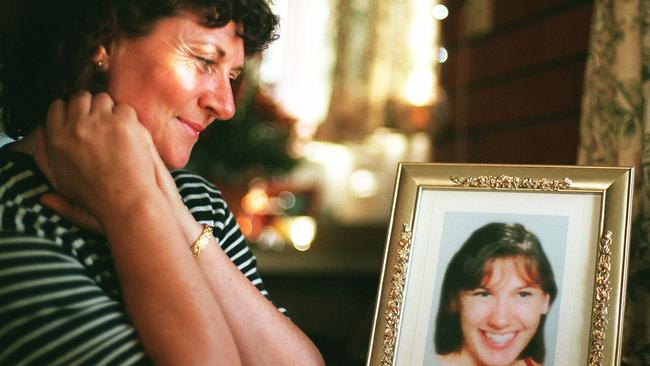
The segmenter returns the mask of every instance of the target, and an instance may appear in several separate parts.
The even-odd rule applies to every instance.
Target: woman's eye
[[[518,295],[520,298],[524,298],[532,296],[532,293],[528,291],[520,291],[519,290]]]
[[[490,296],[490,293],[488,291],[484,290],[477,290],[473,292],[473,296],[478,297],[486,297]]]
[[[205,71],[211,71],[211,69],[216,63],[212,60],[203,57],[197,56],[196,55],[196,59],[201,63],[202,67]]]

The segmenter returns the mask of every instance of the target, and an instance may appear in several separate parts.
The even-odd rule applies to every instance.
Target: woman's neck
[[[484,364],[477,360],[464,348],[460,351],[444,355],[437,355],[441,366],[457,366],[461,365],[466,366],[484,366]],[[508,366],[524,366],[526,365],[524,360],[516,360]]]

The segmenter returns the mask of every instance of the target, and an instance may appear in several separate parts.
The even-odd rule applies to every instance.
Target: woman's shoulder
[[[200,189],[202,189],[219,194],[221,194],[220,190],[212,183],[206,179],[199,175],[192,172],[185,170],[181,169],[170,172],[179,189],[183,187],[190,187]]]
[[[137,359],[138,364],[146,363],[146,356],[133,328],[118,302],[119,290],[115,276],[104,267],[102,272],[98,271],[92,272],[80,257],[73,255],[63,244],[47,238],[10,230],[0,230],[0,293],[1,316],[5,321],[0,322],[0,364],[70,364],[72,355],[86,358],[85,364],[95,364],[101,361],[101,356],[114,352],[115,357]],[[81,252],[84,248],[75,248]]]
[[[0,148],[0,206],[5,207],[9,205],[28,207],[32,207],[38,200],[40,194],[51,190],[49,184],[32,157],[26,154],[10,150],[6,145]]]
[[[9,184],[14,184],[18,182],[22,183],[39,184],[45,183],[44,177],[40,171],[33,158],[29,155],[11,150],[5,145],[0,148],[0,185],[5,186]],[[32,179],[25,179],[33,177]]]
[[[178,170],[171,173],[174,179],[180,195],[185,205],[198,222],[213,226],[214,233],[217,238],[224,239],[222,236],[233,230],[238,231],[238,227],[232,213],[229,208],[220,190],[213,184],[204,178],[200,176],[190,172],[182,170]]]
[[[176,170],[171,173],[179,192],[179,193],[187,205],[205,205],[207,204],[219,207],[223,207],[227,206],[220,189],[206,179],[194,173],[183,170]]]

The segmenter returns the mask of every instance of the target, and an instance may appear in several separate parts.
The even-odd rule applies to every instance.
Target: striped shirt
[[[30,156],[0,148],[0,365],[130,365],[151,364],[125,311],[115,270],[105,238],[78,228],[39,203],[39,195],[53,190]],[[268,295],[257,272],[256,262],[221,194],[212,184],[197,176],[181,170],[172,174],[185,204],[198,222],[211,225],[218,243],[239,269],[266,298]]]

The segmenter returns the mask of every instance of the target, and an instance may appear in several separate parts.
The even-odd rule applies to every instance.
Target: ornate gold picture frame
[[[634,174],[632,168],[602,167],[492,165],[402,163],[399,167],[368,356],[367,365],[409,365],[467,364],[467,357],[501,357],[501,361],[513,356],[528,364],[583,365],[619,365],[621,360],[621,341]],[[512,239],[518,250],[509,247],[495,234],[514,231],[525,233],[527,242]],[[490,253],[487,242],[502,243]]]

